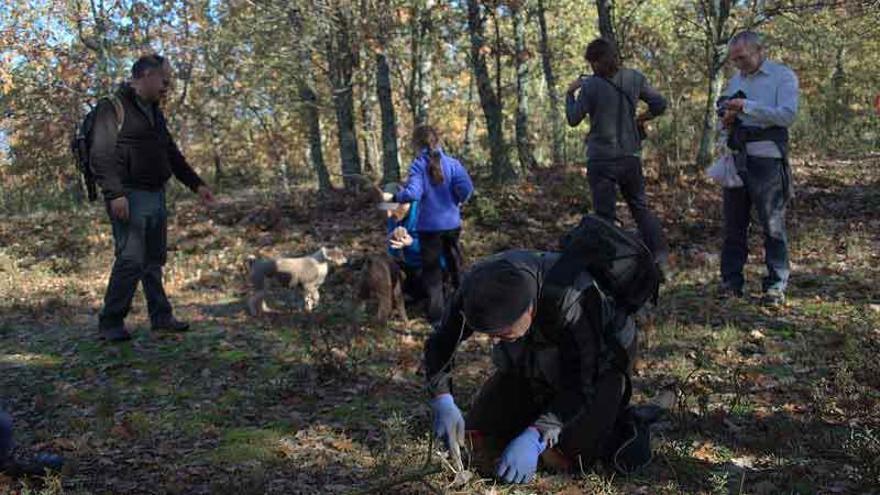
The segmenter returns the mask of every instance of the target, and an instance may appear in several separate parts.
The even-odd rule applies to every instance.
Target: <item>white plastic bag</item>
[[[734,156],[730,153],[726,153],[719,156],[706,170],[709,177],[725,188],[735,188],[742,187],[744,184],[736,169]]]

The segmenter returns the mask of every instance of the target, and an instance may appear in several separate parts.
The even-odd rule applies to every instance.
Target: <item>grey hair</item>
[[[759,50],[764,48],[764,41],[762,36],[757,32],[746,30],[738,33],[731,38],[728,46],[732,47],[737,44],[744,43]]]

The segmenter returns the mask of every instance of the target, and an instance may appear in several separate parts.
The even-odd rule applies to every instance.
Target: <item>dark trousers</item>
[[[593,199],[593,207],[597,215],[613,221],[616,217],[616,201],[618,188],[627,204],[647,247],[652,253],[659,264],[665,264],[668,257],[668,249],[660,222],[647,205],[644,179],[641,160],[637,157],[623,157],[618,159],[600,160],[588,160],[588,177]]]
[[[104,305],[99,317],[99,329],[111,329],[121,327],[131,307],[131,303],[139,281],[143,286],[151,322],[155,324],[171,317],[172,309],[164,290],[162,282],[162,268],[166,261],[167,241],[167,214],[164,191],[140,191],[136,190],[125,194],[129,202],[129,220],[123,221],[111,217],[115,251],[115,258],[104,299]]]
[[[546,409],[554,397],[554,392],[547,386],[514,372],[498,371],[487,380],[476,395],[466,416],[466,430],[478,430],[484,437],[490,438],[492,443],[502,448],[536,420]],[[621,370],[611,370],[598,377],[594,385],[595,399],[592,406],[568,422],[562,429],[557,446],[568,458],[573,460],[580,456],[585,468],[609,450],[614,426],[623,407],[622,401],[625,391],[625,376]],[[627,350],[629,357],[629,373],[638,347],[636,338]]]
[[[767,274],[763,281],[763,290],[785,290],[790,272],[785,221],[785,210],[786,204],[783,188],[783,163],[781,159],[769,158],[748,157],[745,171],[739,171],[744,183],[744,187],[723,190],[723,209],[725,225],[725,236],[721,256],[721,275],[724,282],[733,287],[741,289],[744,284],[743,270],[748,254],[748,232],[751,221],[751,210],[753,205],[763,230],[764,236],[765,259]]]
[[[439,322],[442,316],[444,305],[443,280],[443,270],[441,264],[441,255],[445,260],[450,283],[456,290],[459,285],[463,260],[461,249],[459,242],[460,229],[431,232],[419,232],[422,261],[422,278],[428,299],[428,319],[431,324]]]
[[[501,449],[534,422],[547,405],[544,401],[536,400],[536,396],[527,392],[534,385],[526,378],[515,374],[495,372],[481,388],[468,413],[465,421],[467,430],[477,430]],[[571,460],[580,456],[586,466],[598,459],[609,448],[607,444],[620,411],[620,404],[624,390],[624,376],[620,373],[607,373],[596,382],[596,401],[590,410],[582,413],[562,429],[557,447]]]
[[[9,414],[2,410],[0,410],[0,467],[1,469],[5,460],[11,456],[13,447],[13,423],[12,418]]]
[[[418,302],[426,298],[427,296],[424,285],[422,271],[422,267],[413,267],[400,263],[401,268],[405,274],[405,278],[402,285],[404,295],[412,302]]]

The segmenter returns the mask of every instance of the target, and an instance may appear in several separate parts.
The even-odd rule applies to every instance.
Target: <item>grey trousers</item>
[[[104,299],[104,305],[99,317],[99,328],[103,330],[121,327],[131,307],[131,303],[139,282],[143,285],[151,321],[154,325],[171,317],[172,309],[165,293],[162,281],[162,269],[167,259],[167,215],[164,190],[156,191],[145,191],[135,190],[127,193],[130,216],[126,222],[111,217],[115,251],[115,258]]]
[[[741,290],[744,283],[743,270],[748,254],[748,232],[751,221],[751,212],[753,207],[763,231],[764,237],[765,262],[768,273],[763,280],[763,290],[785,291],[790,273],[785,217],[786,203],[783,187],[783,161],[777,158],[748,157],[745,171],[739,172],[744,181],[744,187],[732,189],[725,188],[723,194],[724,232],[725,237],[721,255],[721,277],[727,284]]]

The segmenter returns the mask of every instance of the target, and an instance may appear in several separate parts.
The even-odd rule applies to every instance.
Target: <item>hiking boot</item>
[[[725,281],[720,284],[718,288],[718,296],[722,299],[736,298],[738,299],[744,297],[744,293],[742,287],[738,287]]]
[[[608,456],[607,461],[616,472],[623,475],[631,475],[643,469],[652,461],[651,434],[650,427],[664,415],[664,410],[656,405],[630,406],[622,415],[615,426],[612,453]]]
[[[761,301],[763,305],[767,306],[776,307],[784,305],[785,301],[785,295],[783,291],[778,289],[768,289],[763,295]]]
[[[152,324],[151,329],[155,331],[184,332],[188,331],[190,327],[190,323],[179,320],[173,317],[169,317]]]
[[[100,338],[109,342],[121,342],[129,340],[132,338],[131,334],[123,327],[117,327],[113,328],[105,329],[100,329]]]

